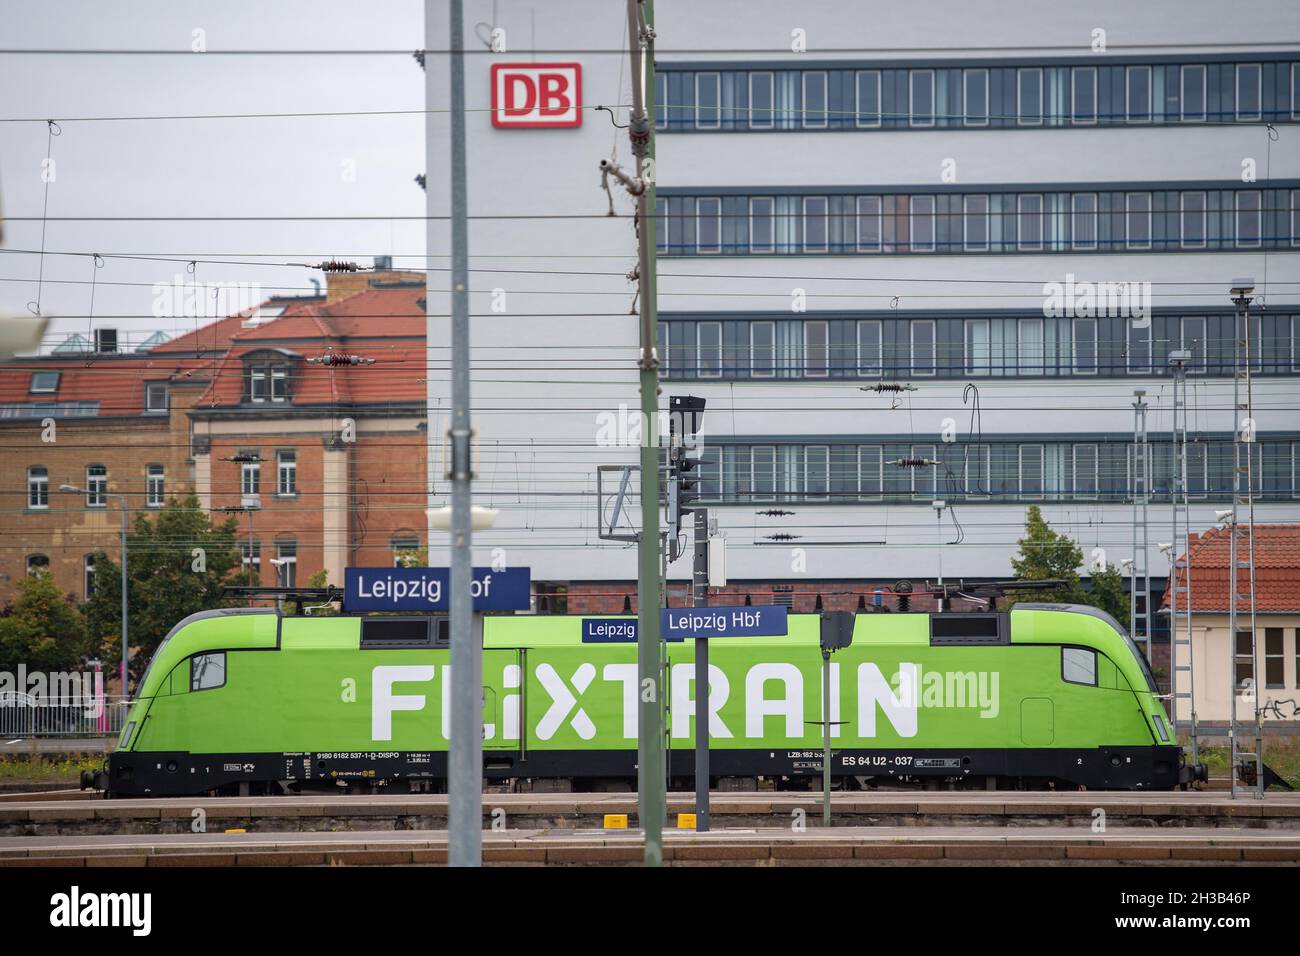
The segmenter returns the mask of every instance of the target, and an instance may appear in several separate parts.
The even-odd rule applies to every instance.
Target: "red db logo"
[[[582,123],[581,80],[581,66],[577,63],[557,63],[553,64],[496,64],[491,67],[491,102],[493,127],[500,128],[577,127]]]

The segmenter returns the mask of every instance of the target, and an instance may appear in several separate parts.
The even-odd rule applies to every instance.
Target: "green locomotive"
[[[855,615],[850,645],[836,652],[829,669],[834,774],[850,786],[917,784],[993,787],[1055,786],[1165,790],[1204,776],[1203,768],[1186,764],[1142,654],[1112,617],[1090,607],[1022,603],[1009,612],[969,614],[881,613]],[[87,781],[116,796],[278,792],[400,783],[440,790],[446,778],[451,670],[445,620],[429,616],[284,616],[273,610],[204,611],[180,622],[156,651],[106,771]],[[637,743],[636,645],[591,638],[580,616],[487,616],[483,657],[484,777],[526,788],[557,779],[578,789],[622,787],[635,782]],[[823,674],[818,615],[790,615],[786,636],[715,639],[710,649],[709,725],[712,775],[740,786],[763,779],[796,788],[820,779]],[[665,643],[668,774],[674,786],[688,783],[694,770],[694,641]]]

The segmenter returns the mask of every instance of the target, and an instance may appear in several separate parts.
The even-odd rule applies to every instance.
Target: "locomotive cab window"
[[[225,685],[226,679],[226,657],[225,652],[214,652],[196,655],[191,658],[190,683],[190,691],[196,691],[219,688]]]
[[[1061,651],[1062,671],[1062,678],[1066,682],[1090,686],[1097,686],[1097,657],[1095,651],[1087,648],[1069,647],[1062,647]]]

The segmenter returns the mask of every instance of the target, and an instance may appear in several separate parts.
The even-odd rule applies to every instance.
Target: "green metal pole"
[[[823,727],[823,828],[829,828],[831,824],[831,752],[830,729],[830,674],[829,670],[830,650],[823,649],[822,693]]]
[[[633,152],[637,159],[636,177],[647,184],[638,197],[641,331],[640,336],[641,355],[639,381],[645,440],[640,450],[641,532],[638,547],[638,786],[638,815],[645,842],[644,861],[647,866],[662,866],[662,843],[666,801],[662,744],[660,645],[660,492],[657,415],[658,401],[658,370],[656,300],[654,149],[654,44],[649,29],[653,27],[653,0],[628,0],[629,38],[633,62],[634,104],[630,130]],[[642,9],[647,32],[644,38],[640,27]]]

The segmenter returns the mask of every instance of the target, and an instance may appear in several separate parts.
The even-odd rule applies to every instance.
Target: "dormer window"
[[[38,371],[32,373],[29,389],[29,393],[53,393],[57,392],[60,376],[59,371]]]
[[[274,403],[287,403],[290,399],[291,364],[289,355],[278,352],[272,353],[268,352],[249,357],[245,361],[245,375],[244,400],[255,404]]]

